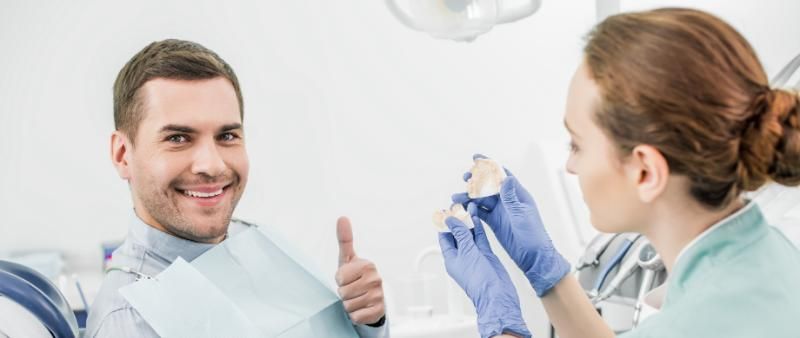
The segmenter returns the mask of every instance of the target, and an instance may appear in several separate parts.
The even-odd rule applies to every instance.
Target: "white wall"
[[[123,238],[131,205],[126,184],[117,177],[109,162],[109,136],[113,128],[111,86],[118,71],[131,56],[151,41],[174,37],[197,41],[219,53],[234,67],[242,84],[245,101],[245,125],[252,168],[249,187],[235,214],[243,218],[278,226],[328,272],[334,272],[336,245],[334,225],[337,215],[349,215],[353,219],[357,252],[375,261],[389,284],[401,285],[411,269],[414,253],[437,242],[429,217],[434,209],[449,205],[449,194],[462,189],[461,173],[469,167],[472,152],[481,152],[499,159],[513,170],[532,160],[523,158],[534,140],[563,138],[561,117],[569,77],[581,58],[582,37],[595,21],[594,4],[586,1],[546,1],[534,17],[499,27],[470,44],[436,40],[401,26],[378,0],[350,2],[311,0],[245,2],[221,1],[52,2],[38,1],[0,1],[0,243],[0,249],[60,248],[74,257],[99,257],[99,242]],[[721,14],[751,39],[771,74],[800,49],[799,3],[779,0],[748,2],[623,0],[623,9],[694,4]],[[545,318],[535,301],[522,299],[537,336],[545,335]],[[556,244],[571,240],[550,223]],[[517,171],[523,182],[538,179]]]

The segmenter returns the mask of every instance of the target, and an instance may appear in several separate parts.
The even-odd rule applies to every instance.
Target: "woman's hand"
[[[522,317],[517,293],[506,271],[496,256],[492,252],[480,221],[475,217],[473,221],[476,225],[471,232],[462,222],[450,216],[445,222],[452,233],[439,233],[439,240],[448,273],[465,292],[475,306],[478,318],[478,326],[481,337],[485,338],[497,336],[506,333],[521,337],[532,337]]]
[[[453,202],[465,205],[468,210],[475,210],[478,217],[488,224],[505,250],[524,273],[535,290],[538,296],[542,297],[570,271],[570,267],[567,261],[556,251],[543,225],[534,199],[512,174],[506,170],[508,175],[502,183],[499,195],[491,196],[477,199],[470,199],[465,192],[453,195]],[[471,177],[468,173],[463,176],[466,181]],[[475,155],[475,158],[486,158],[482,155]],[[477,207],[470,207],[473,203]]]
[[[467,205],[467,210],[471,215],[476,215],[490,226],[501,244],[525,274],[540,297],[550,320],[560,337],[569,338],[601,337],[606,338],[614,337],[614,333],[599,315],[574,276],[569,275],[570,266],[554,248],[541,220],[535,202],[531,196],[507,170],[508,176],[502,183],[499,195],[476,199],[469,199],[466,193],[453,195],[453,201]],[[468,180],[470,175],[465,175],[463,179]]]

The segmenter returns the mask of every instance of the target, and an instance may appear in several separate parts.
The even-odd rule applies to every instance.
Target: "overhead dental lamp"
[[[491,30],[495,25],[513,22],[529,16],[536,12],[541,6],[541,0],[385,0],[387,7],[397,19],[405,25],[415,30],[425,32],[436,38],[467,42],[474,41],[478,36]],[[620,12],[620,0],[595,0],[594,4],[598,23],[610,15]]]
[[[516,21],[531,15],[539,9],[542,0],[385,0],[387,6],[397,19],[405,25],[412,29],[425,32],[436,38],[467,42],[473,41],[477,36],[487,32],[496,25]]]

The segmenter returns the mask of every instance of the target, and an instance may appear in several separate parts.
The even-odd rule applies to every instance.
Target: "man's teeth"
[[[184,194],[191,197],[207,198],[212,197],[219,195],[223,192],[223,189],[220,189],[217,191],[209,193],[197,192],[188,190],[184,190]]]

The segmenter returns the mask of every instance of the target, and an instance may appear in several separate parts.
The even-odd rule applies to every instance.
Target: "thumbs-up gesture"
[[[353,236],[350,221],[345,217],[340,217],[337,222],[337,234],[339,245],[339,267],[335,277],[338,287],[338,292],[343,301],[344,306],[349,315],[352,322],[358,324],[376,325],[380,323],[385,314],[385,308],[382,284],[382,280],[373,262],[357,257],[353,246]]]

